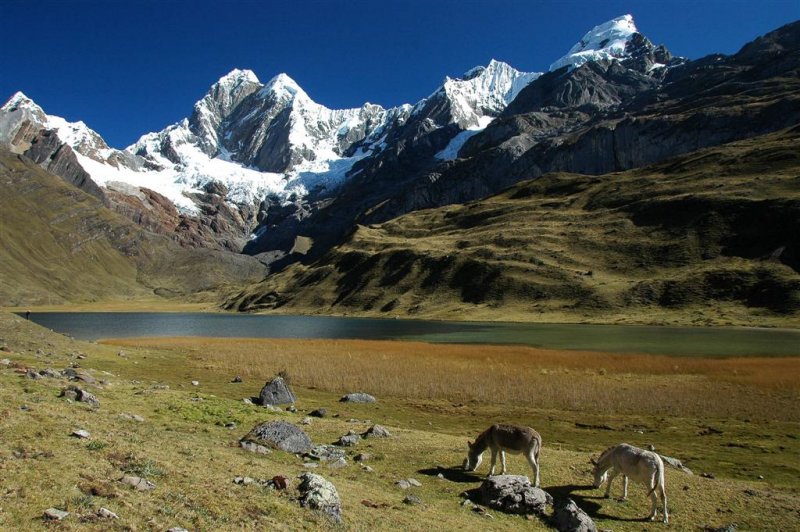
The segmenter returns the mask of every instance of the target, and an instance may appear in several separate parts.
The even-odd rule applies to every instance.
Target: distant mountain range
[[[83,122],[71,123],[48,114],[22,93],[15,94],[0,110],[0,143],[100,200],[102,204],[151,232],[165,235],[184,247],[253,254],[275,274],[295,262],[312,264],[340,245],[351,245],[354,231],[416,211],[484,199],[518,183],[554,172],[597,175],[630,170],[702,149],[771,133],[800,124],[800,22],[789,24],[751,42],[731,57],[717,54],[691,61],[673,56],[665,46],[652,44],[636,27],[630,14],[594,27],[544,73],[525,73],[497,60],[472,69],[459,78],[449,79],[422,101],[387,109],[368,103],[356,109],[332,110],[317,103],[285,73],[262,84],[251,70],[235,70],[219,79],[183,121],[141,138],[125,150],[112,149]],[[797,242],[786,242],[782,257],[795,257]],[[241,298],[232,306],[253,307]]]

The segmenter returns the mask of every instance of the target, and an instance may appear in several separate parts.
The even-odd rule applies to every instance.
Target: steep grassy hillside
[[[597,176],[552,174],[514,186],[484,201],[411,213],[380,225],[360,226],[346,242],[309,266],[296,265],[253,286],[227,302],[227,307],[248,311],[278,308],[290,312],[351,313],[378,315],[410,315],[446,318],[537,320],[605,320],[631,322],[797,324],[800,298],[800,127],[794,129],[700,151],[643,169]]]
[[[105,208],[99,200],[43,170],[25,158],[3,150],[0,154],[0,304],[5,306],[137,298],[151,298],[157,296],[186,296],[206,291],[219,291],[227,286],[257,281],[263,276],[263,268],[255,259],[234,254],[182,248],[166,237],[152,234]]]

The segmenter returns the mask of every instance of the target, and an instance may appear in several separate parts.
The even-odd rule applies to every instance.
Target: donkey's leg
[[[505,451],[501,450],[500,449],[500,453],[502,469],[501,474],[504,475],[506,474],[506,455]]]
[[[497,457],[498,451],[495,447],[491,449],[492,455],[490,467],[489,476],[493,476],[494,475]]]
[[[613,480],[614,480],[619,473],[616,469],[612,469],[608,475],[607,486],[606,491],[604,497],[606,498],[610,498],[610,494]]]
[[[629,479],[627,475],[623,475],[623,494],[621,500],[623,501],[627,500],[628,492],[628,483]]]
[[[669,519],[668,511],[667,506],[667,498],[665,490],[665,486],[661,485],[661,496],[663,504],[663,522],[668,525]]]
[[[527,458],[532,468],[534,476],[534,487],[539,487],[540,483],[539,470],[539,465],[536,459],[534,454],[534,450],[532,450],[527,454]]]
[[[649,519],[654,521],[656,518],[658,502],[658,497],[656,493],[658,485],[658,477],[656,472],[651,480],[648,487],[652,488],[650,492],[651,506],[651,512],[649,516],[648,515]]]

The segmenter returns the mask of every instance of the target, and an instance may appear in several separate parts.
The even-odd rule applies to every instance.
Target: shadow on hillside
[[[608,510],[608,506],[614,499],[605,499],[601,490],[596,490],[591,484],[587,485],[578,485],[572,484],[567,485],[547,487],[546,491],[552,495],[554,499],[560,499],[567,498],[571,499],[585,512],[593,519],[604,519],[627,522],[648,521],[647,517],[641,518],[627,518],[608,514],[602,511],[604,505]],[[596,491],[597,495],[583,495],[577,492],[584,491]]]
[[[462,483],[473,483],[483,480],[483,477],[473,473],[465,471],[461,466],[453,466],[448,468],[441,467],[437,467],[418,470],[418,473],[435,477],[441,474],[447,481]]]

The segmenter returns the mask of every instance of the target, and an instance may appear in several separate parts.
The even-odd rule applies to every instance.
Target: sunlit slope
[[[383,224],[358,228],[347,242],[309,266],[295,266],[251,287],[227,302],[229,307],[247,310],[278,308],[298,311],[492,319],[617,319],[621,321],[666,321],[694,323],[790,324],[800,309],[800,130],[795,129],[700,151],[647,168],[599,176],[551,174],[512,187],[486,200],[407,214]]]
[[[225,285],[258,280],[262,275],[262,267],[250,257],[214,252],[183,249],[164,236],[152,234],[105,208],[100,201],[43,170],[26,159],[3,150],[0,154],[0,293],[0,305],[44,304],[65,302],[178,295],[186,296],[197,292],[220,289]]]

